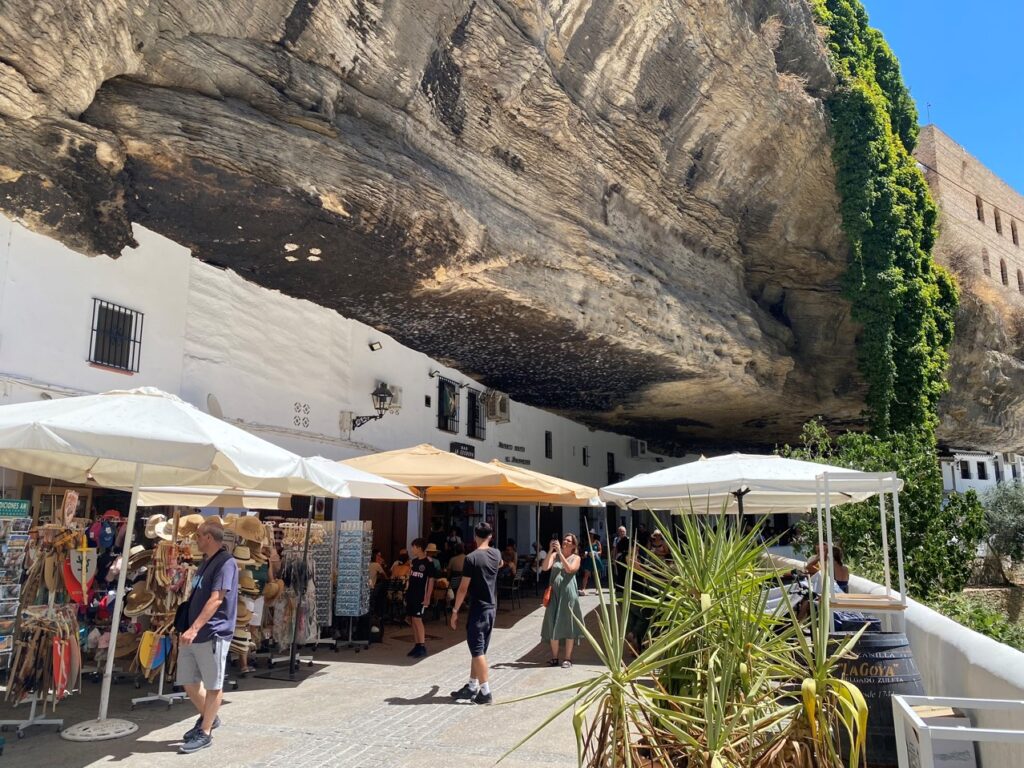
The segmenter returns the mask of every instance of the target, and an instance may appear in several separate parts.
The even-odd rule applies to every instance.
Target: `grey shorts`
[[[179,644],[177,666],[176,685],[193,685],[201,682],[206,690],[222,690],[225,675],[230,639],[216,637],[208,641],[188,644]]]

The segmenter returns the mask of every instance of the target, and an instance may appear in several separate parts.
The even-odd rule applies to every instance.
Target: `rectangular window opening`
[[[474,389],[469,389],[468,392],[467,436],[479,440],[484,440],[486,437],[486,422],[487,418],[486,407],[482,392]]]
[[[590,452],[588,446],[582,446],[582,466],[589,466],[590,462]]]
[[[130,372],[139,372],[144,313],[99,299],[94,298],[89,362],[102,366]]]
[[[438,429],[455,434],[459,433],[459,409],[460,399],[458,383],[449,379],[438,376],[438,398],[437,423]]]
[[[553,436],[551,431],[545,431],[544,436],[544,450],[545,458],[549,459],[553,459]]]
[[[971,474],[970,463],[967,461],[960,461],[960,473],[962,479],[971,479]]]
[[[985,462],[978,461],[977,464],[978,480],[988,480],[987,467]]]

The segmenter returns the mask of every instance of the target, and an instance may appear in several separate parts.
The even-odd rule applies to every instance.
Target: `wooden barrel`
[[[852,650],[856,658],[842,659],[835,670],[838,676],[858,686],[869,707],[867,737],[867,764],[869,768],[895,768],[898,764],[891,697],[895,694],[924,695],[921,676],[915,664],[908,640],[904,633],[873,632],[863,634]],[[842,638],[843,632],[833,636]]]

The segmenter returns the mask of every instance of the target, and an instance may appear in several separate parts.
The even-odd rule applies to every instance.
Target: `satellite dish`
[[[217,418],[221,419],[224,417],[222,408],[217,398],[212,392],[207,395],[207,409],[209,414]]]

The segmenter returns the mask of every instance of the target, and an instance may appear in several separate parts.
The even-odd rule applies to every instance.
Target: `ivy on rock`
[[[859,368],[868,385],[867,404],[872,432],[881,436],[909,429],[935,430],[938,400],[948,387],[945,376],[958,296],[951,276],[931,259],[936,236],[937,211],[925,181],[911,154],[917,139],[917,111],[901,77],[898,61],[878,31],[869,27],[866,12],[858,0],[813,0],[816,16],[828,33],[828,47],[840,84],[827,103],[834,137],[833,153],[844,228],[850,244],[850,260],[844,288],[856,320],[863,326],[858,341]]]

